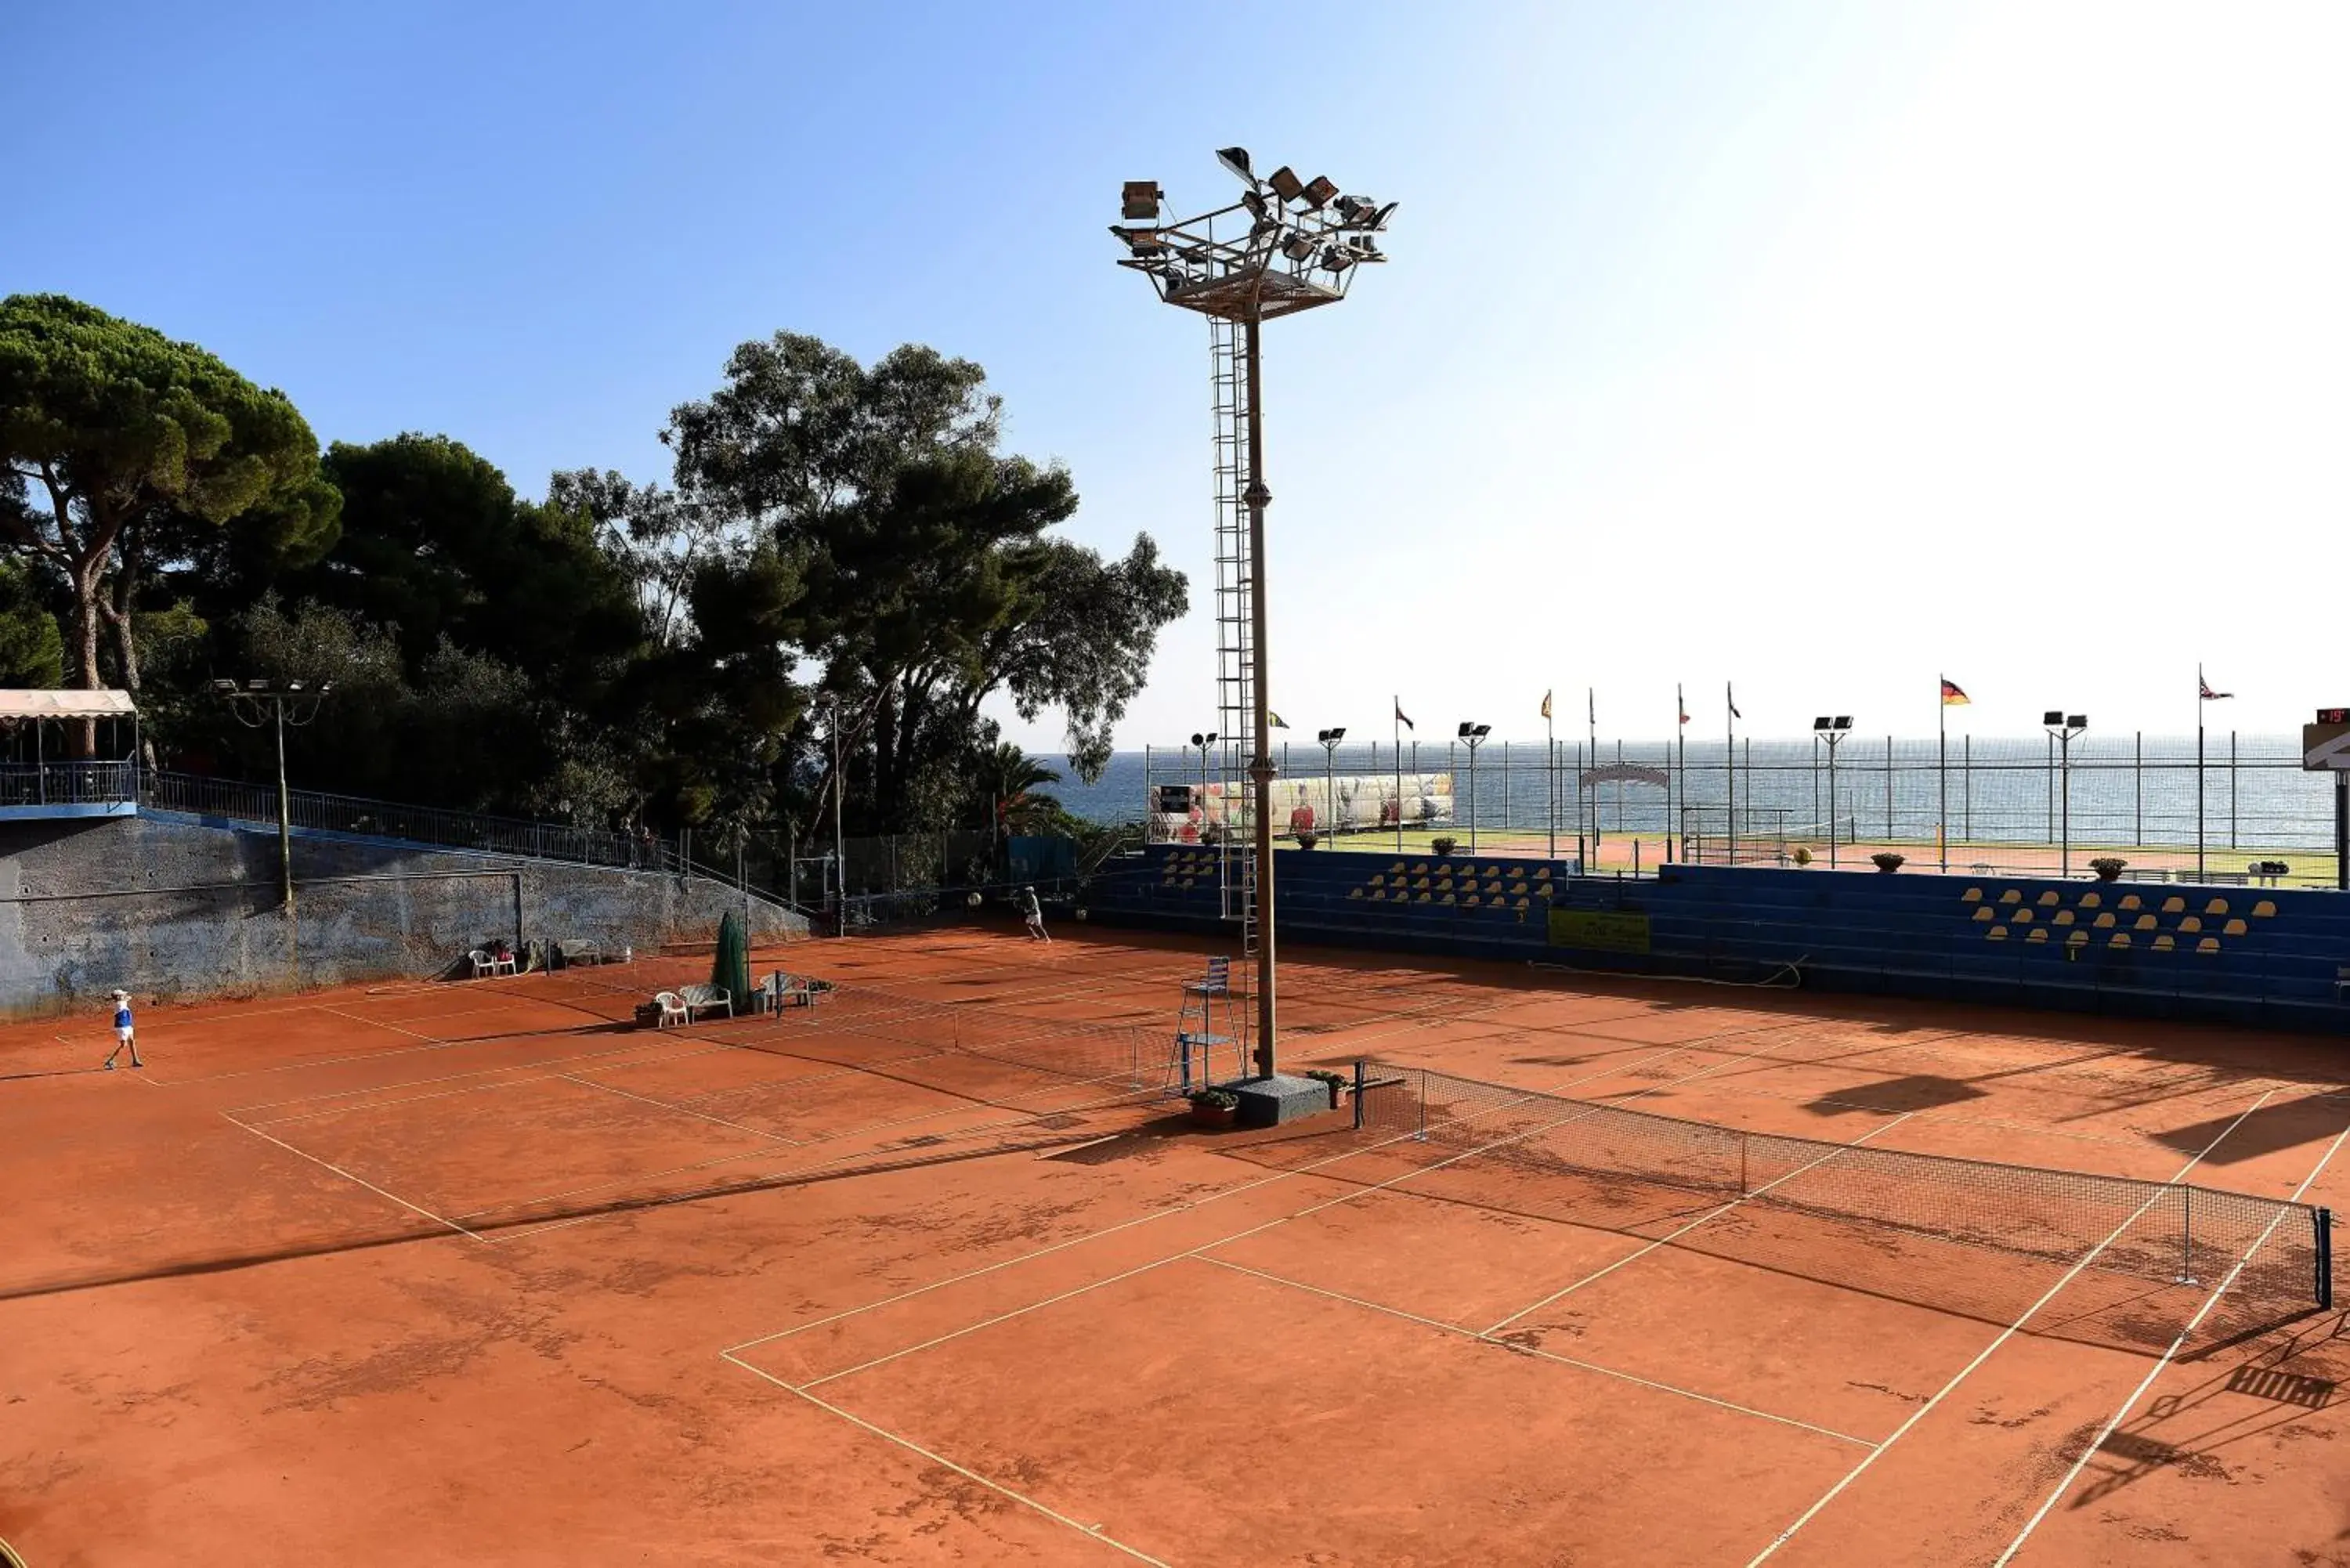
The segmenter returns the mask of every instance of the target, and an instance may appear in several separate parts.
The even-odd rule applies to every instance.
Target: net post
[[[1740,1162],[1739,1194],[1742,1199],[1749,1194],[1749,1155],[1750,1138],[1742,1131],[1738,1136],[1738,1144]]]
[[[2193,1186],[2182,1185],[2182,1251],[2178,1282],[2183,1285],[2196,1283],[2191,1263]]]
[[[2330,1208],[2319,1207],[2312,1210],[2313,1237],[2314,1263],[2314,1293],[2319,1310],[2331,1310],[2334,1304],[2332,1254],[2332,1217]]]
[[[1359,1131],[1363,1126],[1364,1109],[1364,1093],[1366,1082],[1366,1064],[1364,1059],[1357,1057],[1353,1065],[1353,1128]]]
[[[1426,1142],[1427,1136],[1427,1074],[1425,1069],[1420,1069],[1419,1075],[1418,1116],[1419,1123],[1414,1141]]]

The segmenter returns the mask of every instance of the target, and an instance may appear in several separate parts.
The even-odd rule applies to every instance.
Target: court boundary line
[[[1371,1194],[1393,1189],[1417,1176],[1424,1175],[1596,1115],[1604,1107],[1576,1104],[1578,1113],[1464,1150],[1428,1166],[1415,1166],[1378,1182],[1358,1186],[1284,1215],[1279,1215],[1225,1236],[983,1320],[837,1372],[810,1380],[805,1386],[811,1387],[925,1350],[1084,1293],[1185,1259],[1201,1257],[1211,1248],[1222,1247]],[[1236,1191],[1277,1181],[1290,1175],[1307,1174],[1322,1166],[1414,1138],[1411,1133],[1399,1133],[1362,1149],[1353,1149],[1293,1171],[1284,1171],[1202,1200],[1198,1208]],[[1690,1075],[1639,1092],[1643,1095],[1695,1080],[1742,1059],[1734,1057],[1729,1062],[1713,1064]],[[783,1338],[818,1325],[812,1324],[769,1338]],[[1542,1091],[1526,1090],[1528,1098],[1544,1097]],[[733,1348],[746,1349],[764,1339]],[[1666,1054],[1670,1055],[1692,1047],[1683,1047]]]
[[[929,1462],[945,1468],[1089,1539],[1156,1568],[1173,1568],[1168,1563],[1108,1534],[1104,1528],[1085,1526],[1041,1501],[993,1480],[904,1436],[785,1383],[763,1369],[736,1358],[729,1352],[720,1352],[721,1357],[825,1411],[889,1442],[896,1444]]]
[[[721,1354],[731,1355],[775,1340],[801,1334],[1029,1262],[1175,1214],[1187,1213],[1211,1203],[1296,1176],[1307,1175],[1329,1164],[1383,1147],[1410,1135],[1402,1134],[1373,1144],[1246,1179],[1200,1199],[1159,1209],[1017,1255],[889,1295],[782,1330],[747,1339],[725,1348]],[[1648,1060],[1657,1060],[1679,1053],[1677,1048],[1663,1050]],[[1588,1080],[1570,1080],[1563,1088]]]
[[[2053,1490],[1994,1562],[1991,1568],[2004,1568],[2068,1491],[2093,1458],[2137,1405],[2282,1222],[2287,1211],[2280,1209],[2246,1252],[2240,1257],[2199,1310],[2078,1456]],[[2350,1137],[2350,1125],[2345,1125],[2295,1189],[2289,1201],[2297,1204]]]
[[[318,1166],[411,1212],[482,1244],[488,1244],[488,1239],[457,1221],[430,1210],[375,1184],[339,1166],[299,1148],[260,1129],[240,1122],[223,1111],[222,1117],[253,1135]]]
[[[2022,1330],[2037,1313],[2062,1292],[2161,1197],[2159,1188],[2103,1240],[2085,1252],[2044,1293],[1990,1342],[1865,1458],[1750,1559],[1745,1568],[1752,1568],[1771,1558],[1904,1436],[1916,1428],[1945,1397]],[[2162,1187],[2174,1187],[2276,1092],[2267,1090],[2241,1111]]]
[[[1196,1261],[1363,1309],[1398,1318],[1510,1353],[1568,1366],[1777,1424],[1792,1427],[1861,1448],[1875,1448],[1877,1440],[1864,1438],[1616,1368],[1500,1338],[1484,1332],[1435,1319],[1219,1258],[1201,1256]]]
[[[1870,1129],[1753,1190],[1721,1203],[1629,1253],[1612,1262],[1489,1326],[1482,1333],[1490,1335],[1669,1244],[1696,1229],[1837,1157],[1843,1150],[1857,1148],[1870,1138],[1900,1125],[1917,1113],[1905,1113]]]

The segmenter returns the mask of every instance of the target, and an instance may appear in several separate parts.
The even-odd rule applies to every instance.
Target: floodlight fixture
[[[1354,265],[1357,259],[1351,252],[1338,245],[1330,245],[1324,249],[1318,265],[1334,273],[1341,272]]]
[[[1853,725],[1853,718],[1848,715],[1836,716],[1833,728],[1841,731],[1849,731]]]
[[[1235,146],[1219,150],[1215,156],[1223,166],[1254,191],[1258,182],[1253,171],[1249,154],[1246,149]]]
[[[1814,731],[1827,731],[1833,727],[1831,719],[1825,716],[1814,717]]]
[[[1301,199],[1309,209],[1318,210],[1328,204],[1338,193],[1336,186],[1326,176],[1317,176],[1305,186],[1301,193]]]
[[[2085,714],[2072,714],[2067,716],[2065,723],[2068,728],[2078,730],[2085,730],[2089,726]]]
[[[1267,177],[1267,182],[1280,199],[1286,202],[1300,202],[1305,198],[1306,187],[1289,166],[1284,165]]]
[[[2048,711],[2043,713],[2043,722],[2045,725],[2062,728],[2064,722],[2064,716],[2061,711]]]
[[[267,690],[269,683],[265,679],[255,678],[248,680],[247,686],[249,691],[261,691]]]
[[[226,678],[216,678],[212,683],[213,690],[217,693],[230,693],[237,691],[237,684],[234,680]]]
[[[1295,261],[1306,261],[1313,257],[1317,248],[1315,241],[1308,234],[1295,234],[1284,243],[1281,248],[1284,254]]]
[[[1157,217],[1162,200],[1161,188],[1156,181],[1124,182],[1122,195],[1122,215],[1128,220],[1148,220]]]
[[[1346,727],[1341,726],[1324,729],[1317,732],[1317,742],[1326,745],[1332,745],[1342,740],[1347,732]]]

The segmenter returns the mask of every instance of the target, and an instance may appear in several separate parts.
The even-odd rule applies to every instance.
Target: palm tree
[[[1052,819],[1060,811],[1059,803],[1054,797],[1035,793],[1040,785],[1060,783],[1063,775],[1025,754],[1018,745],[1007,742],[997,743],[980,754],[978,788],[993,805],[996,823],[1003,833],[1021,832]]]

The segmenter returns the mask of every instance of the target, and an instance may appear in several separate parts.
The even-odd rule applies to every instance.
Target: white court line
[[[650,1055],[662,1046],[652,1044],[546,1059],[515,1066],[470,1070],[463,1073],[342,1091],[331,1091],[231,1107],[225,1113],[244,1117],[249,1112],[333,1099],[351,1103],[280,1116],[260,1118],[252,1125],[268,1125],[339,1114],[348,1111],[508,1087],[563,1075],[555,1070],[578,1063]],[[493,1082],[428,1093],[372,1099],[364,1097],[477,1078],[494,1078]],[[655,1060],[680,1061],[719,1053],[717,1047],[701,1051],[678,1052]]]
[[[1021,1254],[818,1318],[795,1327],[758,1336],[727,1347],[728,1355],[778,1339],[801,1334],[1046,1256],[1163,1218],[1190,1211],[1222,1199],[1304,1174],[1410,1137],[1411,1134],[1399,1134],[1364,1147],[1352,1147],[1319,1160],[1240,1183],[1197,1200],[1157,1210]],[[1647,1060],[1651,1062],[1679,1054],[1679,1048],[1670,1048]],[[1619,1069],[1612,1067],[1592,1077],[1607,1075]],[[1590,1078],[1569,1081],[1568,1087]]]
[[[1874,1448],[1875,1441],[1598,1364],[1493,1337],[1487,1334],[1216,1258],[1202,1256],[1199,1262],[1417,1324],[1513,1354],[1570,1366],[1742,1415],[1798,1428],[1861,1448]]]
[[[340,1167],[301,1149],[258,1128],[237,1121],[223,1113],[224,1119],[276,1146],[307,1160],[411,1212],[479,1242],[485,1242],[486,1239],[465,1226],[411,1202]]]
[[[1482,1333],[1489,1335],[1672,1242],[1695,1229],[1836,1157],[1842,1150],[1858,1147],[1872,1137],[1900,1125],[1917,1113],[1905,1113],[1845,1143],[1751,1192],[1721,1204],[1630,1253],[1613,1262],[1489,1326]]]
[[[567,1073],[553,1075],[561,1081],[596,1089],[670,1112],[746,1133],[761,1138],[799,1147],[801,1140],[638,1094]]]
[[[873,1435],[902,1448],[931,1463],[945,1468],[1090,1539],[1155,1568],[1170,1568],[1170,1564],[1106,1533],[1101,1528],[1087,1526],[1041,1502],[850,1412],[784,1382],[758,1367],[722,1351],[722,1357],[759,1377]]]
[[[2146,1393],[2272,1235],[2287,1212],[2281,1209],[2178,1335],[2083,1451],[2053,1490],[1997,1559],[1991,1568],[2004,1568],[2079,1477],[2080,1473],[2127,1416],[2128,1412]],[[2292,1194],[2290,1201],[2297,1204],[2350,1137],[2350,1127],[2345,1127]]]
[[[1200,1258],[1207,1251],[1253,1236],[1347,1202],[1350,1202],[1468,1159],[1531,1138],[1597,1114],[1606,1107],[1568,1101],[1577,1106],[1579,1114],[1564,1117],[1474,1147],[1428,1166],[1416,1166],[1379,1182],[1351,1189],[1284,1215],[1281,1215],[1228,1235],[1040,1301],[1024,1305],[843,1370],[816,1378],[803,1386],[809,1387],[858,1372],[919,1352],[1087,1293],[1186,1259]],[[1656,1092],[1700,1078],[1730,1064],[1719,1064],[1682,1079],[1659,1085],[1642,1094]],[[1413,1137],[1412,1134],[1399,1133],[1395,1137],[1370,1147],[1378,1147]],[[1527,1098],[1545,1097],[1541,1091],[1523,1091]],[[1219,1193],[1202,1201],[1201,1206],[1227,1194]],[[1315,1168],[1310,1166],[1283,1175],[1297,1174]],[[1366,1150],[1353,1150],[1348,1153],[1369,1152]],[[1507,1109],[1511,1106],[1503,1106],[1493,1109]],[[1523,1099],[1513,1104],[1524,1104]],[[776,1338],[787,1335],[771,1335]]]
[[[2097,1258],[2115,1241],[2124,1234],[2161,1196],[2158,1189],[2139,1208],[2074,1262],[2056,1282],[1903,1421],[1900,1426],[1748,1562],[1751,1568],[1771,1557],[1933,1409]],[[2165,1186],[2178,1184],[2247,1116],[2267,1101],[2271,1095],[2265,1092],[2183,1165]]]

